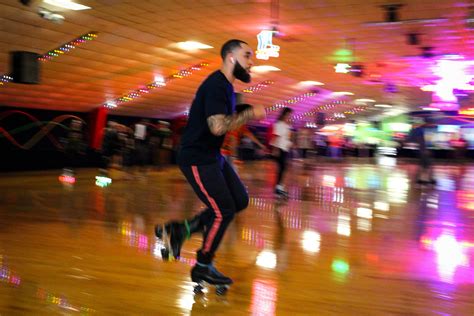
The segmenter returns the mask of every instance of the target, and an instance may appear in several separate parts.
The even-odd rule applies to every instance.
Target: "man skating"
[[[231,284],[232,280],[216,270],[212,263],[218,247],[228,226],[237,212],[244,210],[248,205],[249,200],[246,189],[233,169],[225,159],[221,156],[220,151],[226,132],[237,129],[252,119],[265,118],[265,111],[263,106],[254,106],[236,115],[233,84],[236,79],[246,83],[251,82],[250,69],[253,64],[253,52],[247,43],[235,39],[226,42],[222,47],[221,54],[223,61],[221,69],[214,72],[199,87],[189,113],[189,119],[183,135],[177,161],[181,170],[202,202],[206,204],[207,208],[190,220],[169,222],[163,226],[157,226],[155,230],[157,237],[164,239],[169,246],[171,254],[175,258],[179,257],[182,244],[187,239],[195,232],[203,232],[202,248],[197,251],[197,264],[192,268],[191,275],[192,281],[199,283],[204,281],[210,284],[219,285]]]

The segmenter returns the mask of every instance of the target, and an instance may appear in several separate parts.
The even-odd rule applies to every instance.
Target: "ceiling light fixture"
[[[183,50],[191,51],[195,50],[206,49],[210,49],[214,47],[198,42],[194,41],[186,41],[184,42],[179,42],[177,43],[177,47]]]
[[[73,2],[69,0],[43,0],[44,3],[54,6],[66,9],[73,10],[84,10],[91,9],[91,7],[86,6]]]
[[[116,102],[112,101],[107,101],[105,105],[103,106],[110,109],[114,108],[118,107],[117,106]]]
[[[338,92],[333,92],[332,95],[335,96],[350,96],[354,95],[354,93],[345,91],[342,91]]]
[[[308,80],[310,81],[301,81],[300,84],[306,86],[318,85],[319,86],[326,85],[323,83],[318,81],[314,81]]]
[[[360,99],[356,99],[355,102],[359,102],[363,103],[370,102],[376,102],[376,100],[370,99],[362,98]]]
[[[350,65],[346,63],[338,63],[334,68],[336,73],[348,73],[350,71],[351,65]]]
[[[381,108],[391,108],[392,106],[393,105],[385,104],[376,104],[373,106]]]
[[[166,81],[164,77],[162,76],[155,76],[154,79],[154,83],[158,86],[166,86]]]
[[[435,85],[426,85],[422,87],[421,86],[420,90],[426,92],[431,92],[435,91],[436,87]]]
[[[273,66],[267,65],[263,65],[259,66],[255,66],[251,68],[251,72],[258,73],[264,73],[272,71],[280,71],[282,70],[278,68]]]

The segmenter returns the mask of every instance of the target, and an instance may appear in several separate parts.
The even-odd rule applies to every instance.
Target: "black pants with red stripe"
[[[199,214],[201,224],[205,227],[204,236],[202,247],[197,254],[197,261],[204,264],[210,264],[228,226],[237,212],[244,210],[248,206],[249,200],[247,191],[234,170],[228,162],[222,157],[219,162],[207,165],[190,166],[180,165],[181,170],[202,202],[208,207]]]

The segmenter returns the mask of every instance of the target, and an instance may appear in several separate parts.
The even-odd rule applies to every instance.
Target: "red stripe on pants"
[[[207,237],[204,246],[203,252],[209,252],[213,241],[222,221],[222,215],[220,210],[217,204],[214,199],[210,197],[203,184],[200,178],[197,166],[192,166],[192,169],[195,180],[206,197],[211,205],[215,213],[216,217]]]

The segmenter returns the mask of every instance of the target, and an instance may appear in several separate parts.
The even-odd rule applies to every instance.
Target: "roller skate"
[[[274,191],[275,195],[278,199],[284,200],[288,200],[289,198],[288,192],[283,189],[285,188],[281,185],[277,185]]]
[[[163,260],[167,261],[179,258],[182,246],[185,240],[189,239],[192,233],[204,230],[204,226],[200,225],[199,217],[197,216],[190,220],[185,220],[182,222],[175,221],[171,221],[163,225],[159,225],[155,226],[155,233],[156,237],[162,241],[162,245],[161,252]]]
[[[177,222],[169,222],[163,225],[157,225],[155,228],[155,234],[162,242],[161,253],[163,261],[168,261],[178,259],[180,256],[181,249],[184,242],[187,238],[186,228],[184,224]]]
[[[205,287],[207,285],[215,286],[216,294],[219,295],[224,295],[227,291],[230,286],[233,282],[229,277],[225,276],[216,269],[212,264],[204,265],[198,263],[191,269],[191,281],[198,284],[194,288],[194,294],[202,294]]]

